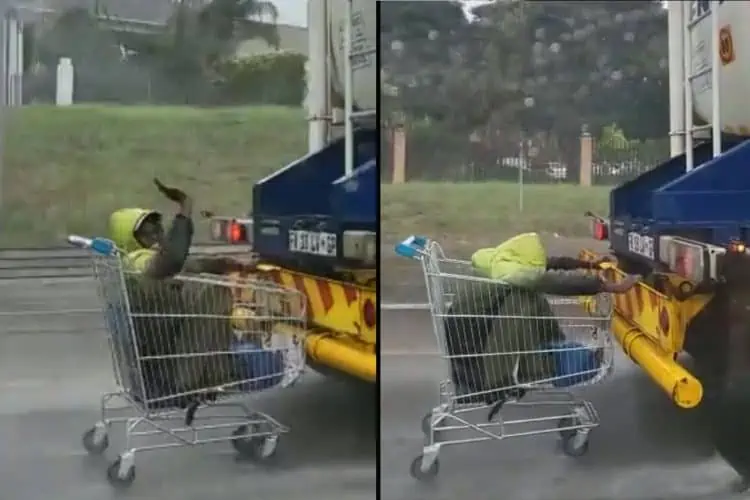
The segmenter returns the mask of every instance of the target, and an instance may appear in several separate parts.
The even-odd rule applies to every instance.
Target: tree
[[[234,54],[239,39],[260,38],[278,48],[279,40],[275,23],[278,16],[278,11],[272,2],[257,0],[214,0],[207,4],[196,8],[188,1],[182,0],[175,5],[175,11],[169,23],[168,34],[163,47],[163,54],[170,70],[183,76],[191,76],[212,71],[216,64],[223,59]],[[269,23],[258,21],[264,16],[270,17],[273,22]]]
[[[399,106],[405,114],[450,122],[452,127],[463,131],[482,130],[486,136],[502,129],[504,137],[514,137],[523,129],[565,136],[577,135],[584,123],[595,129],[615,121],[633,138],[664,136],[667,118],[666,12],[657,1],[592,2],[551,2],[499,0],[473,9],[471,19],[463,15],[459,4],[447,3],[440,9],[421,7],[425,2],[386,2],[381,5],[384,76],[392,95],[388,106]]]
[[[446,79],[452,78],[449,73],[455,66],[454,56],[458,53],[458,45],[467,35],[468,21],[459,2],[427,1],[413,2],[381,2],[379,23],[381,35],[380,40],[380,54],[383,73],[383,101],[385,114],[394,111],[402,111],[411,116],[447,119],[453,112],[453,107],[441,100],[439,92],[445,88]],[[424,93],[425,86],[438,91],[437,96]],[[397,94],[388,91],[393,89]]]

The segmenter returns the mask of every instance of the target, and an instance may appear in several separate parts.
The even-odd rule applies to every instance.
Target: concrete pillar
[[[588,131],[584,131],[580,138],[580,168],[579,185],[589,187],[592,185],[593,148],[593,139]]]
[[[406,134],[405,129],[401,124],[392,129],[392,141],[393,167],[392,184],[402,184],[406,182]]]
[[[56,98],[56,106],[69,106],[73,104],[74,90],[74,68],[70,58],[60,58],[57,69]]]

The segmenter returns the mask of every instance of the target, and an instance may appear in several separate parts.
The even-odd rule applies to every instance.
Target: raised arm
[[[165,186],[158,179],[154,179],[154,183],[162,194],[178,205],[178,211],[159,246],[157,253],[151,257],[144,270],[144,274],[155,279],[165,279],[173,276],[181,272],[188,258],[194,232],[194,227],[192,219],[192,200],[187,194],[178,189]]]

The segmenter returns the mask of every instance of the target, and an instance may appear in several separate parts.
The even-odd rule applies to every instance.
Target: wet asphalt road
[[[14,282],[0,282],[0,482],[3,500],[101,500],[118,497],[139,500],[273,499],[296,500],[373,500],[376,492],[376,399],[373,387],[358,387],[309,374],[300,384],[286,391],[271,391],[256,398],[256,406],[293,428],[280,441],[275,465],[261,466],[237,462],[229,443],[151,452],[136,456],[137,479],[131,489],[119,496],[105,480],[106,460],[88,458],[80,443],[81,434],[98,419],[98,394],[112,388],[111,368],[99,316],[79,311],[97,308],[90,281]],[[70,310],[66,315],[18,312],[65,309]],[[115,441],[110,451],[118,449]]]
[[[700,411],[682,411],[672,406],[667,397],[650,383],[627,358],[618,356],[614,375],[606,381],[583,392],[598,408],[602,425],[592,432],[589,454],[576,460],[562,455],[555,434],[443,448],[440,454],[440,473],[432,484],[417,483],[409,475],[408,468],[413,458],[420,454],[423,440],[420,425],[421,417],[434,405],[441,369],[427,312],[384,312],[382,317],[381,412],[381,483],[383,500],[453,500],[463,498],[477,500],[648,500],[708,499],[739,498],[729,492],[729,484],[734,477],[733,471],[715,456],[706,435],[705,421]]]

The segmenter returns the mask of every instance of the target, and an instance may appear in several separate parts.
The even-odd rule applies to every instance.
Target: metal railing
[[[57,248],[0,249],[0,280],[37,279],[76,278],[83,278],[92,276],[91,253],[81,249],[69,247],[61,247]],[[250,253],[250,247],[241,245],[199,245],[192,247],[191,254],[207,254],[238,255]]]

